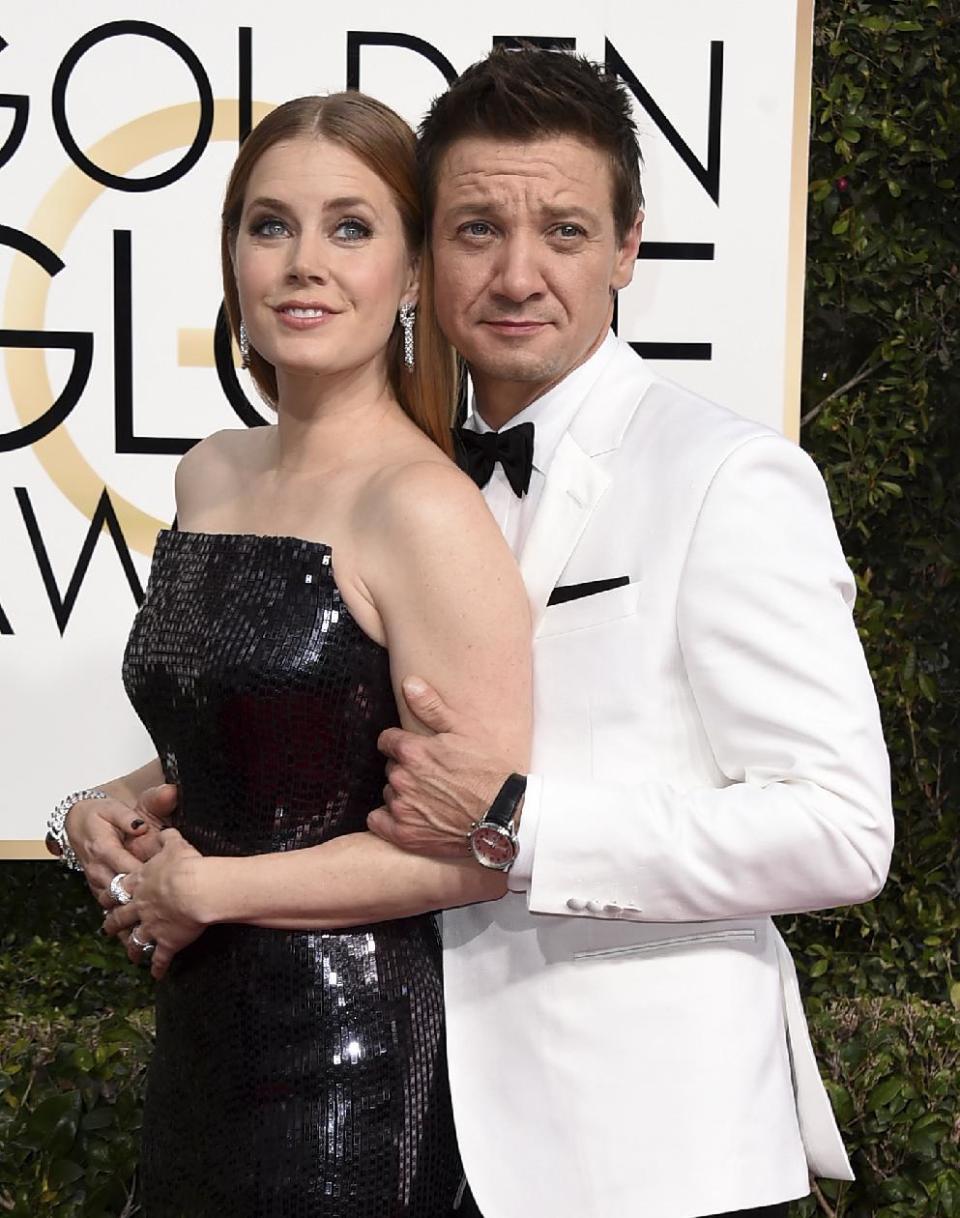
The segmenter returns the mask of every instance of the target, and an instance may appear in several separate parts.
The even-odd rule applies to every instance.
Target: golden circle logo
[[[88,519],[92,519],[103,491],[107,490],[129,547],[148,556],[152,553],[157,531],[169,524],[150,515],[113,490],[91,466],[75,444],[63,424],[31,445],[34,453],[61,493]],[[201,106],[196,102],[168,107],[140,117],[110,133],[85,152],[87,158],[118,177],[161,154],[190,146],[196,138]],[[105,187],[72,163],[54,183],[29,221],[27,232],[60,256],[74,228]],[[51,278],[45,269],[19,253],[14,257],[4,308],[4,329],[44,331]],[[6,367],[14,409],[23,426],[33,423],[50,409],[54,399],[42,348],[7,348]],[[239,122],[239,102],[234,99],[216,99],[210,142],[235,141]],[[274,108],[267,103],[253,103],[252,118],[254,125]]]

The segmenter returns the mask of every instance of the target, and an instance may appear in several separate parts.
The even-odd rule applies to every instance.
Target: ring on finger
[[[136,925],[130,933],[130,941],[134,943],[140,950],[142,956],[149,956],[155,949],[157,944],[153,941],[145,940],[141,940],[137,933]]]
[[[118,873],[110,880],[109,889],[110,894],[118,905],[122,905],[128,903],[133,899],[131,894],[124,888],[122,882],[126,877],[127,873]]]

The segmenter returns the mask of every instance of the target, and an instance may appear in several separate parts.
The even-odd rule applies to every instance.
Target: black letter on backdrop
[[[576,47],[576,41],[575,37],[551,36],[513,36],[501,35],[492,37],[492,45],[496,47],[503,46],[511,50],[518,49],[524,45],[535,46],[542,49],[574,51]]]
[[[147,437],[134,435],[133,426],[133,379],[131,235],[129,230],[114,230],[113,250],[114,258],[114,364],[115,448],[117,453],[156,454],[183,454],[199,440],[173,437]]]
[[[239,120],[238,141],[242,145],[252,127],[252,27],[238,27],[238,101]]]
[[[29,98],[22,95],[5,94],[0,94],[0,107],[14,110],[14,117],[11,131],[5,143],[0,149],[0,167],[7,163],[17,151],[23,139],[27,125],[29,110]],[[0,35],[0,53],[9,45]],[[0,633],[7,633],[1,629]]]
[[[714,243],[672,242],[642,242],[637,260],[696,261],[713,261],[715,256]],[[646,358],[694,361],[708,361],[712,359],[712,343],[642,342],[629,343],[637,353]],[[615,304],[613,328],[616,333],[618,320]]]
[[[436,66],[446,79],[448,86],[456,81],[458,74],[448,59],[432,44],[415,36],[398,33],[347,31],[347,54],[346,85],[347,89],[360,90],[360,51],[362,46],[391,46],[411,50],[421,55]]]
[[[214,102],[211,84],[201,62],[193,50],[181,39],[161,26],[145,21],[126,20],[108,23],[90,30],[73,45],[64,57],[55,76],[52,93],[52,107],[54,124],[61,142],[70,159],[92,179],[109,188],[134,193],[162,189],[185,176],[201,156],[210,138],[214,116]],[[87,158],[74,139],[66,117],[65,96],[70,76],[82,56],[98,43],[119,35],[135,35],[152,38],[162,43],[180,57],[194,78],[200,99],[200,119],[196,136],[181,160],[162,173],[139,179],[127,178],[110,173]]]
[[[23,331],[2,329],[0,333],[0,346],[38,349],[53,348],[74,350],[75,357],[67,383],[60,395],[42,415],[18,430],[0,434],[0,452],[27,447],[46,436],[64,421],[76,405],[86,385],[91,370],[93,353],[93,334],[86,332],[62,331]],[[0,245],[17,251],[30,259],[53,277],[64,269],[64,264],[52,250],[30,235],[0,224]]]
[[[618,75],[638,100],[715,204],[719,205],[724,46],[719,40],[711,42],[710,89],[708,120],[708,153],[706,167],[699,161],[673,125],[626,63],[608,38],[605,42],[605,64],[607,71]],[[712,343],[648,342],[630,342],[633,349],[646,358],[694,361],[712,360]],[[642,260],[713,260],[715,253],[713,243],[647,242],[642,244],[638,257]],[[616,332],[618,317],[615,305],[613,327]]]
[[[9,621],[0,605],[0,635],[13,635],[14,633]]]
[[[719,204],[724,45],[721,41],[711,41],[710,91],[708,123],[708,154],[706,167],[700,162],[649,93],[629,67],[608,38],[605,42],[605,65],[608,72],[619,75],[647,112],[714,203]]]
[[[139,607],[143,599],[143,590],[106,488],[102,493],[93,516],[76,565],[65,594],[61,597],[27,489],[22,486],[14,489],[58,629],[63,636],[91,560],[98,537],[106,523],[135,601]]]

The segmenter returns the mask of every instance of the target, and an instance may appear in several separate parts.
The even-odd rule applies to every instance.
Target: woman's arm
[[[424,461],[385,475],[360,512],[357,546],[364,559],[357,572],[381,620],[386,638],[397,705],[405,728],[424,731],[407,708],[400,685],[404,677],[416,673],[428,679],[455,709],[484,725],[507,770],[527,770],[532,722],[530,618],[527,597],[516,564],[477,488],[454,467]],[[484,869],[469,856],[465,838],[462,860],[440,861],[411,856],[364,832],[304,850],[256,857],[196,860],[194,905],[201,921],[240,921],[284,927],[345,926],[501,897],[507,888],[502,874]]]
[[[531,729],[531,649],[529,607],[517,566],[476,487],[453,467],[423,462],[394,473],[365,510],[358,530],[365,562],[359,574],[382,623],[390,655],[392,677],[402,721],[410,730],[423,730],[407,709],[400,684],[412,672],[429,680],[451,705],[483,725],[508,770],[527,770]],[[168,912],[179,909],[198,933],[208,923],[230,921],[282,928],[333,928],[389,919],[500,897],[506,890],[504,875],[483,868],[469,856],[465,838],[462,859],[436,860],[405,853],[369,833],[352,834],[303,850],[245,857],[199,857],[174,833],[167,833],[161,854],[144,868],[135,888],[137,910],[128,907],[107,920],[113,930],[139,913],[145,934],[160,941],[154,964],[162,967],[164,926]]]

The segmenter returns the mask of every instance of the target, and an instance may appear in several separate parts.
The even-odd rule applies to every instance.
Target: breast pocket
[[[546,608],[536,634],[538,638],[590,629],[633,615],[637,612],[641,587],[641,581],[634,581],[626,585],[552,606]]]

